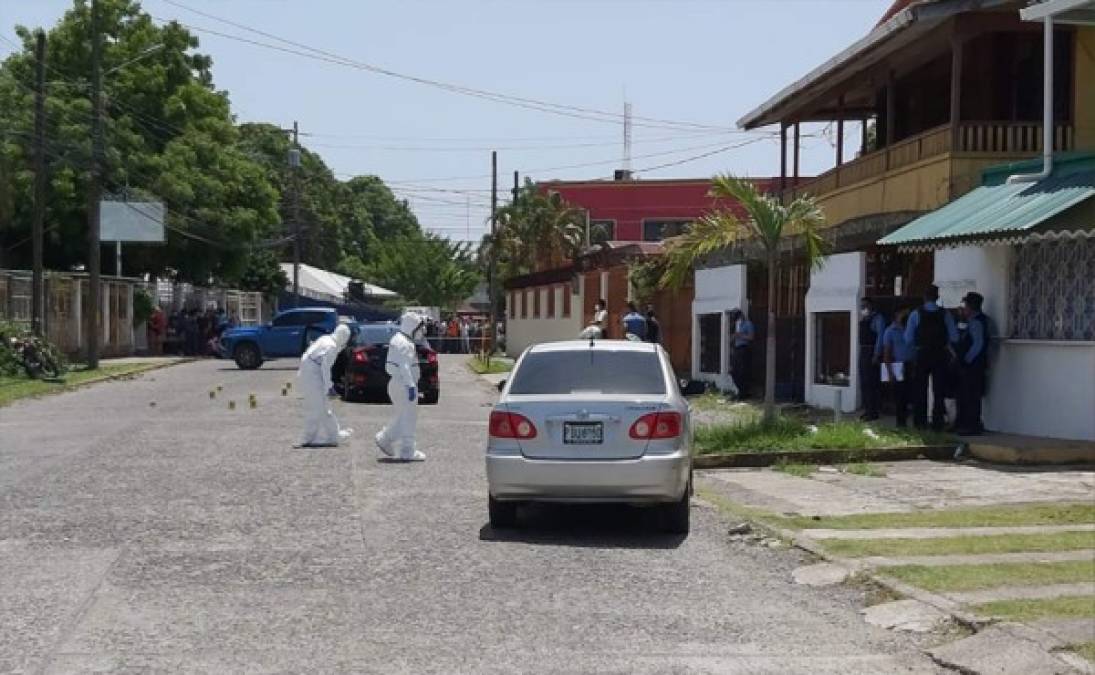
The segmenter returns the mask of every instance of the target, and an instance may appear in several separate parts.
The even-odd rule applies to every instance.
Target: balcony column
[[[896,77],[894,71],[889,71],[886,89],[886,106],[885,145],[888,147],[894,143],[895,137],[896,99]]]
[[[961,102],[961,93],[964,44],[962,38],[956,34],[951,36],[951,51],[952,55],[950,93],[950,105],[951,145],[952,152],[961,150],[960,142]]]
[[[780,188],[781,192],[786,190],[787,166],[787,124],[781,121],[780,132],[780,147],[781,151],[780,166]]]
[[[862,122],[861,131],[861,142],[860,155],[866,155],[868,151],[868,126],[870,119],[868,116],[864,116],[861,121]],[[876,133],[877,131],[877,125],[876,127]]]
[[[799,178],[800,158],[800,122],[796,121],[794,127],[794,138],[793,161],[793,176],[796,186]]]
[[[838,99],[837,141],[836,150],[836,166],[839,167],[843,164],[844,138],[844,97],[842,93]]]

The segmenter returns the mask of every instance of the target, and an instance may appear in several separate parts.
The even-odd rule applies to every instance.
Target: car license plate
[[[564,423],[564,444],[579,444],[584,445],[603,444],[603,425],[601,422],[587,423],[569,423]]]

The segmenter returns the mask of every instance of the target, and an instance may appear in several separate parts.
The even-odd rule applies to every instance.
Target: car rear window
[[[368,346],[380,344],[388,344],[392,336],[396,331],[396,328],[391,326],[372,326],[364,325],[358,327],[354,340],[355,346]]]
[[[533,352],[525,356],[513,377],[508,392],[512,395],[564,394],[576,392],[597,392],[605,394],[630,394],[663,395],[667,392],[660,358],[653,352],[591,350]]]

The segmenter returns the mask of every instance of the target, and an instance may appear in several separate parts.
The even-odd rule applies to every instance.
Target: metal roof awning
[[[1034,3],[1020,11],[1021,18],[1026,21],[1041,21],[1048,17],[1055,23],[1063,24],[1095,26],[1095,0],[1046,0]]]
[[[984,185],[939,209],[920,217],[878,241],[879,245],[891,245],[909,249],[932,249],[952,245],[1007,243],[1042,238],[1087,237],[1095,236],[1095,221],[1063,230],[1041,227],[1051,225],[1050,220],[1095,197],[1095,154],[1061,156],[1051,177],[1032,183],[1006,183],[1008,175],[1040,166],[1040,160],[996,167],[985,172]]]

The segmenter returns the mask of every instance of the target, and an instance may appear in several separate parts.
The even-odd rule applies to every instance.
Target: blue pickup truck
[[[271,323],[266,325],[234,328],[225,331],[221,336],[220,349],[222,357],[233,359],[239,368],[247,370],[259,368],[264,361],[280,357],[299,357],[310,343],[318,336],[331,333],[338,324],[338,315],[335,309],[317,307],[286,310],[276,315]]]

